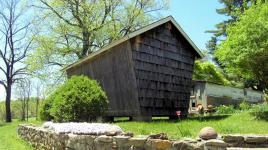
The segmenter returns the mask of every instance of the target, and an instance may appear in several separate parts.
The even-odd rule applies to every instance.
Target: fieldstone
[[[175,141],[173,143],[173,148],[177,149],[178,150],[200,150],[197,148],[200,148],[196,145],[197,143],[197,141],[184,139],[185,140],[181,140]]]
[[[133,137],[134,135],[135,134],[131,132],[128,132],[120,134],[123,136],[128,136]]]
[[[213,139],[209,140],[203,142],[205,142],[204,145],[204,149],[207,150],[226,150],[228,146],[228,144],[221,140]]]
[[[113,148],[115,144],[114,142],[113,144],[113,138],[110,136],[103,135],[98,137],[94,140],[95,149],[98,150],[108,150],[113,149]]]
[[[157,139],[168,140],[168,137],[166,133],[158,133],[160,134],[155,134],[149,135],[149,138],[153,139]]]
[[[95,142],[100,142],[109,143],[113,141],[113,138],[109,136],[103,135],[100,136],[95,139]]]
[[[216,139],[218,135],[216,131],[216,130],[211,127],[206,127],[202,129],[201,128],[199,135],[200,138],[204,140],[215,139]]]
[[[122,146],[126,145],[124,144],[127,143],[129,138],[132,138],[128,136],[115,136],[113,137],[114,141],[118,144],[116,145]]]
[[[127,143],[125,144],[129,146],[139,147],[143,147],[147,139],[148,138],[141,138],[143,137],[138,138],[134,138],[136,137],[128,139]]]
[[[245,137],[245,141],[246,143],[255,144],[268,144],[268,137],[264,136],[254,135],[248,135],[246,136]]]
[[[148,140],[147,141],[145,147],[149,149],[153,149],[162,150],[170,149],[172,145],[172,142],[168,140],[154,139],[150,139]]]
[[[233,146],[242,146],[242,145],[244,142],[244,137],[241,135],[223,135],[222,137],[223,141]]]

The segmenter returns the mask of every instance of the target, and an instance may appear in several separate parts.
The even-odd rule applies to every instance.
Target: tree
[[[235,23],[227,28],[227,39],[222,42],[217,48],[216,52],[216,56],[221,64],[225,68],[226,72],[236,74],[244,80],[253,80],[251,87],[255,89],[263,90],[268,88],[268,40],[268,3],[263,4],[259,4],[247,10],[241,15],[239,20]]]
[[[40,0],[40,2],[34,6],[38,9],[36,10],[41,10],[37,26],[41,33],[35,37],[36,50],[28,60],[32,70],[41,70],[45,67],[56,66],[60,68],[86,56],[95,51],[105,46],[115,40],[147,24],[154,19],[153,14],[157,14],[157,11],[164,9],[167,5],[167,0],[98,0],[100,1],[92,0]]]
[[[36,96],[36,120],[38,120],[39,105],[40,101],[41,93],[41,86],[40,82],[36,82],[35,86]]]
[[[25,117],[28,122],[29,114],[29,104],[31,92],[32,88],[31,90],[31,82],[28,78],[24,78],[20,80],[19,81],[17,84],[18,93],[20,97],[19,98],[20,102],[21,100],[21,110],[22,108],[21,119],[23,121],[25,121]]]
[[[11,115],[10,102],[11,98],[12,88],[13,83],[20,79],[19,76],[25,74],[27,66],[23,65],[22,66],[22,62],[26,56],[28,51],[30,50],[31,40],[27,40],[28,30],[31,22],[27,22],[23,15],[26,10],[21,6],[19,0],[2,0],[0,3],[0,39],[1,43],[0,52],[0,70],[4,77],[5,78],[0,78],[0,84],[4,86],[6,93],[6,98],[5,102],[6,110],[6,122],[12,122]]]
[[[219,68],[218,68],[213,64],[207,61],[201,62],[203,61],[197,60],[195,63],[193,77],[194,80],[202,80],[211,82],[225,85],[229,84],[229,81],[225,78],[223,74],[220,70]]]
[[[246,10],[257,3],[257,2],[262,3],[266,1],[264,0],[219,0],[220,3],[224,5],[224,7],[219,9],[216,9],[216,12],[221,15],[224,15],[229,17],[229,19],[225,20],[224,21],[217,24],[216,25],[216,30],[209,30],[205,32],[212,33],[213,35],[209,41],[208,42],[206,46],[209,51],[213,56],[216,49],[216,46],[220,41],[225,39],[227,35],[226,30],[227,27],[238,20],[240,15]],[[217,57],[215,60],[216,64],[218,62]]]

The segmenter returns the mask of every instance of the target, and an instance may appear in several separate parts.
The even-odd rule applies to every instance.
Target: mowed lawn
[[[125,131],[129,131],[134,133],[134,135],[144,135],[160,133],[162,132],[167,133],[168,137],[174,139],[178,139],[182,137],[187,137],[196,138],[200,130],[204,127],[209,126],[214,128],[220,134],[228,134],[233,133],[244,134],[248,134],[252,133],[257,134],[268,134],[268,121],[260,120],[256,120],[247,112],[242,112],[242,113],[230,115],[230,116],[224,115],[226,116],[211,116],[199,117],[189,118],[185,120],[179,121],[157,120],[150,122],[131,122],[125,121],[115,123],[120,126]]]
[[[19,124],[27,123],[25,122],[21,122],[17,120],[13,120],[13,122],[11,123],[6,123],[0,122],[0,150],[32,150],[31,146],[30,146],[25,142],[18,137],[17,132],[17,128]],[[34,120],[36,119],[30,119],[28,123],[39,124],[41,123],[37,121]]]
[[[256,120],[247,112],[242,112],[244,113],[235,114],[228,116],[210,116],[189,118],[185,120],[181,121],[172,121],[166,120],[162,118],[157,118],[151,122],[137,122],[123,121],[119,121],[113,122],[123,128],[124,131],[128,131],[132,132],[136,135],[143,135],[160,133],[162,132],[167,133],[170,138],[174,139],[178,139],[182,137],[190,137],[195,138],[198,134],[201,128],[208,126],[215,128],[220,134],[232,133],[251,134],[249,133],[260,134],[268,134],[268,121],[260,120]],[[12,123],[0,123],[0,150],[33,150],[27,143],[20,139],[17,135],[17,128],[18,124],[26,122],[20,122],[14,119]],[[31,119],[28,123],[41,124],[39,121],[35,121],[35,119]]]

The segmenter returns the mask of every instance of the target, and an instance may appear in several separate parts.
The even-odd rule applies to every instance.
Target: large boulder
[[[202,128],[199,133],[199,137],[203,140],[205,140],[216,139],[218,136],[217,132],[216,131],[216,130],[211,127],[204,127],[206,128]]]

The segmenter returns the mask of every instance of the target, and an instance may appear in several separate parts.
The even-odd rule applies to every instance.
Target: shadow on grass
[[[177,122],[190,120],[205,121],[216,121],[225,119],[231,116],[232,115],[212,115],[208,116],[200,116],[190,117],[183,119],[175,119],[169,120],[168,117],[153,117],[152,122]],[[131,122],[128,117],[119,117],[115,119],[114,122]]]
[[[224,115],[216,115],[202,116],[191,117],[187,118],[187,120],[191,120],[204,121],[216,121],[225,119],[231,116],[232,115],[226,115],[228,114]]]

